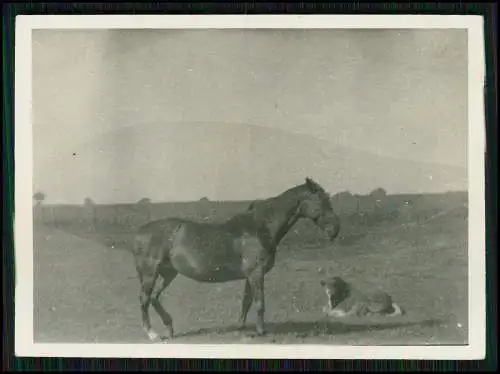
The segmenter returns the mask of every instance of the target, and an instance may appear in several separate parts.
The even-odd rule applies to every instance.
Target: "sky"
[[[302,182],[306,176],[312,177],[334,194],[345,189],[362,194],[380,186],[391,192],[435,192],[466,188],[467,136],[467,31],[454,29],[416,30],[362,30],[33,30],[33,86],[34,190],[42,190],[52,203],[82,203],[86,196],[99,203],[134,202],[145,196],[157,201],[196,200],[204,196],[217,200],[253,199],[273,195]]]

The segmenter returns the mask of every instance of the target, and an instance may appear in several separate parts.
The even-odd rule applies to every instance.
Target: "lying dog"
[[[383,291],[378,291],[367,294],[362,293],[355,289],[348,283],[338,276],[334,276],[320,281],[320,284],[325,290],[328,300],[328,306],[323,307],[323,312],[332,317],[343,317],[354,316],[358,317],[375,315],[388,316],[399,316],[404,314],[403,309],[393,301],[391,296],[387,293]]]

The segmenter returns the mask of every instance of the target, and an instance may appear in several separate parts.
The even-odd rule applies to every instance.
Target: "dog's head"
[[[329,307],[333,309],[334,308],[348,297],[350,293],[350,285],[340,277],[336,276],[332,276],[327,278],[320,281],[320,284],[324,289],[326,293],[328,300]]]

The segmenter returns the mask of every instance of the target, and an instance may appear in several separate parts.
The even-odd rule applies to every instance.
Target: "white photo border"
[[[486,340],[485,213],[485,170],[484,166],[485,140],[484,94],[485,64],[483,17],[466,15],[183,15],[20,15],[16,17],[15,44],[15,203],[14,234],[16,269],[15,306],[15,356],[36,357],[163,358],[324,359],[380,359],[477,360],[485,358]],[[33,339],[33,241],[32,180],[33,176],[32,123],[31,103],[32,99],[32,51],[31,32],[35,29],[135,29],[271,28],[338,29],[358,28],[401,29],[468,29],[468,170],[469,224],[468,241],[469,269],[468,273],[469,287],[469,333],[468,346],[347,346],[308,344],[283,345],[275,344],[177,344],[173,341],[167,344],[57,344],[35,343]]]

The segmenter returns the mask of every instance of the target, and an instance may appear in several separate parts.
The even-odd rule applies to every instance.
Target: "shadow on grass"
[[[409,322],[367,323],[363,324],[346,323],[325,321],[303,321],[273,322],[266,323],[266,327],[267,335],[294,335],[298,338],[325,335],[335,335],[346,334],[356,332],[369,332],[411,327],[432,327],[441,325],[444,321],[439,319],[428,319],[423,321]],[[179,337],[186,337],[209,334],[220,334],[233,333],[238,331],[245,332],[254,332],[254,326],[246,326],[244,330],[235,325],[224,327],[219,326],[188,331],[184,333],[175,334]]]
[[[338,244],[344,246],[351,246],[357,244],[366,238],[366,233],[354,233],[345,236],[341,236],[338,240]]]

